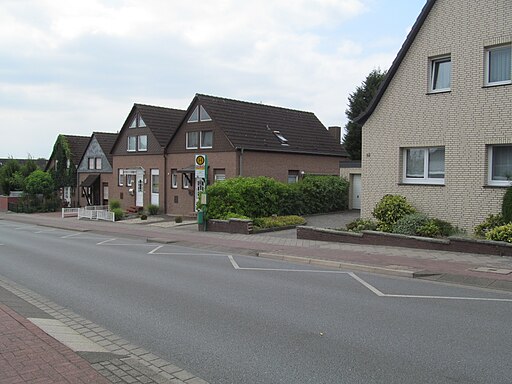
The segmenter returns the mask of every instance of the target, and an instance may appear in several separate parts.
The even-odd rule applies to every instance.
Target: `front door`
[[[136,175],[136,190],[135,188],[136,194],[136,206],[139,207],[143,207],[144,195],[144,179],[143,181],[144,176],[144,172],[141,170],[137,170]]]
[[[359,174],[356,174],[352,175],[352,209],[361,209],[361,175]]]
[[[151,204],[158,206],[159,206],[159,169],[151,169]]]

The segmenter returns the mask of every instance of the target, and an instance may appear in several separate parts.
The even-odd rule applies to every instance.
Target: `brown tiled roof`
[[[222,129],[228,139],[235,148],[243,148],[249,150],[302,153],[329,155],[348,156],[342,145],[338,143],[313,113],[260,104],[228,99],[205,95],[197,94],[196,97],[200,104],[204,107],[218,127]],[[287,141],[288,146],[283,144],[273,131],[278,131]],[[195,99],[191,105],[195,105]]]
[[[163,149],[165,147],[174,134],[179,125],[186,113],[186,111],[182,110],[168,108],[148,105],[140,104],[134,104],[134,108],[136,108],[141,115],[146,125],[151,131]]]
[[[72,155],[71,159],[75,166],[78,166],[82,158],[82,157],[86,150],[90,140],[90,136],[81,136],[67,135],[63,135],[67,141]]]
[[[93,135],[97,140],[108,160],[111,165],[113,164],[113,156],[111,153],[111,151],[118,136],[118,133],[95,132],[94,131]]]

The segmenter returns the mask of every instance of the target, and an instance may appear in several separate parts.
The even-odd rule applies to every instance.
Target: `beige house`
[[[364,123],[362,147],[362,217],[370,217],[375,204],[386,194],[402,194],[418,209],[432,216],[443,219],[470,231],[489,214],[500,212],[503,194],[512,177],[512,84],[511,80],[512,0],[479,1],[445,0],[428,0],[389,71],[388,75],[369,108],[358,120]]]

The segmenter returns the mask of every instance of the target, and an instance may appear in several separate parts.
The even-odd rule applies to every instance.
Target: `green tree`
[[[15,175],[20,172],[20,166],[18,161],[11,158],[0,168],[0,187],[4,195],[9,195],[11,191],[20,189],[19,181],[19,177]]]
[[[24,191],[28,194],[33,196],[41,194],[45,197],[49,197],[54,191],[54,182],[52,176],[48,173],[41,170],[34,170],[25,180],[25,187]]]
[[[361,160],[361,147],[362,125],[354,121],[358,117],[366,110],[375,95],[386,75],[388,71],[382,71],[379,69],[373,69],[359,87],[348,97],[348,108],[345,112],[348,119],[348,122],[345,127],[346,132],[343,138],[343,143],[352,160]]]

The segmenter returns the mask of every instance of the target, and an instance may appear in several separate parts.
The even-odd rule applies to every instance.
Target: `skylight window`
[[[283,146],[288,146],[288,139],[285,138],[280,132],[281,131],[274,130],[273,133],[278,139]]]

